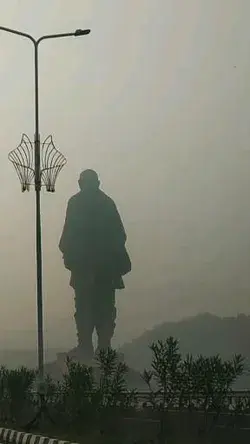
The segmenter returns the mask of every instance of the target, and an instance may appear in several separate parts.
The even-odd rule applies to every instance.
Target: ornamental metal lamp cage
[[[34,142],[32,142],[26,134],[23,134],[19,145],[9,153],[8,158],[13,165],[15,169],[21,184],[21,188],[22,192],[29,191],[31,186],[35,184],[35,149]],[[51,135],[49,135],[40,146],[40,180],[41,186],[44,186],[48,192],[55,192],[55,183],[60,172],[66,163],[66,158],[55,146]]]

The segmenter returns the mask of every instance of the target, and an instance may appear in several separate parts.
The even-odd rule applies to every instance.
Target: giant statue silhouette
[[[94,352],[92,338],[95,328],[98,339],[98,346],[97,350],[109,348],[114,334],[116,317],[115,294],[116,290],[124,288],[123,276],[131,271],[131,262],[125,246],[126,240],[126,233],[120,216],[114,201],[101,190],[98,176],[96,172],[90,169],[82,172],[79,179],[80,192],[71,197],[68,203],[63,231],[60,239],[59,248],[63,255],[64,265],[71,273],[70,284],[75,293],[75,318],[78,340],[78,346],[71,352],[84,359],[92,359]]]

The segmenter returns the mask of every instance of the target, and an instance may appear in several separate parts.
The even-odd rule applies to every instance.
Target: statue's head
[[[85,190],[90,191],[94,191],[99,189],[100,183],[98,176],[98,175],[94,170],[90,169],[85,169],[80,175],[78,182],[81,191]]]

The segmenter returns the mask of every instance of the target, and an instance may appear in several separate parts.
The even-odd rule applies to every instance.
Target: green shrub
[[[244,368],[244,358],[240,355],[236,355],[230,360],[224,360],[219,356],[205,357],[201,355],[195,358],[191,355],[187,355],[183,360],[180,353],[178,341],[171,336],[165,341],[157,341],[150,346],[152,353],[152,365],[150,370],[145,370],[142,376],[149,389],[148,401],[155,411],[160,409],[161,413],[162,432],[166,421],[166,413],[172,408],[178,408],[180,412],[185,408],[190,412],[200,409],[203,413],[203,422],[201,428],[203,432],[209,432],[218,421],[219,417],[224,410],[228,408],[228,400],[232,392],[232,387],[237,378],[242,375]]]
[[[12,422],[16,422],[25,409],[31,401],[32,395],[32,388],[34,383],[36,372],[25,367],[21,367],[17,369],[13,370],[9,370],[4,367],[1,367],[0,372],[0,392],[1,412],[5,411],[4,412],[4,418],[2,414],[2,420]]]

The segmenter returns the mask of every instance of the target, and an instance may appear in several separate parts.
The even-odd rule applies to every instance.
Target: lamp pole
[[[34,64],[35,86],[35,122],[34,145],[34,154],[35,162],[34,175],[35,191],[36,213],[36,282],[37,286],[36,290],[37,294],[37,327],[38,361],[39,392],[43,391],[44,375],[44,340],[43,317],[43,298],[42,253],[41,218],[41,205],[40,198],[42,181],[41,183],[41,159],[40,161],[41,149],[39,127],[39,78],[38,55],[39,44],[44,40],[75,36],[76,37],[86,35],[90,33],[90,29],[77,29],[75,32],[56,34],[45,35],[37,39],[26,33],[6,27],[0,26],[0,31],[2,31],[21,36],[28,39],[33,43],[34,51]]]

